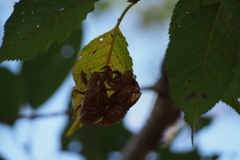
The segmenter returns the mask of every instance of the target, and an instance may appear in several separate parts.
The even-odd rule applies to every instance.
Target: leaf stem
[[[116,25],[113,29],[114,33],[113,31],[112,40],[112,44],[111,44],[108,56],[106,63],[106,65],[109,65],[112,54],[113,49],[114,45],[117,35],[117,33],[119,29],[120,24],[122,20],[127,12],[132,6],[136,4],[137,3],[131,3],[131,4],[127,6],[121,15],[118,19],[118,21]]]

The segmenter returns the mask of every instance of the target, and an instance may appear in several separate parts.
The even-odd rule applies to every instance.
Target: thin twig
[[[117,33],[119,29],[120,24],[122,20],[127,12],[132,6],[136,4],[137,3],[131,3],[131,4],[127,6],[123,12],[118,20],[118,21],[115,27],[114,26],[114,31],[112,36],[113,36],[112,42],[110,43],[112,43],[110,47],[109,52],[106,63],[107,66],[110,62],[110,61],[112,54],[113,49],[116,37],[117,37]]]
[[[63,115],[68,114],[74,111],[72,110],[74,109],[70,108],[64,111],[57,112],[45,114],[40,114],[24,115],[0,115],[0,122],[7,123],[14,122],[15,120],[23,118],[32,119],[44,117],[53,117]]]

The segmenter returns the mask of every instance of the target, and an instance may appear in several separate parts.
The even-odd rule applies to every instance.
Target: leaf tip
[[[81,124],[80,119],[77,119],[77,121],[76,119],[74,123],[69,130],[66,135],[68,137],[74,133],[75,131],[81,127],[82,127],[82,122]]]

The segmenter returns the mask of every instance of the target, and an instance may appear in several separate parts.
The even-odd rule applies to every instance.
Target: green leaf
[[[80,46],[81,42],[82,34],[80,29],[72,32],[68,39],[60,45],[55,45],[57,44],[52,45],[46,54],[37,56],[35,60],[23,63],[23,67],[22,70],[21,75],[25,80],[26,86],[28,90],[28,94],[27,101],[29,101],[32,107],[35,108],[39,107],[43,103],[57,90],[64,80],[69,73],[73,65],[79,51]]]
[[[235,72],[235,75],[232,81],[228,87],[227,91],[224,96],[223,95],[222,101],[229,105],[239,114],[240,114],[240,104],[239,100],[240,96],[240,83],[239,85],[240,79],[240,63],[238,63],[238,67]]]
[[[67,132],[69,128],[71,125],[71,118],[69,118],[69,123],[62,135],[62,144],[63,142],[62,149],[65,150],[69,150],[69,144],[74,141],[79,141],[82,145],[82,150],[80,153],[84,155],[88,160],[105,159],[107,159],[107,155],[112,151],[120,151],[132,134],[128,131],[126,130],[122,124],[122,123],[111,126],[105,127],[100,126],[94,127],[83,127],[78,131],[79,132],[74,134],[70,137],[66,137]]]
[[[201,5],[204,6],[204,5],[208,6],[213,5],[219,3],[220,0],[201,0]]]
[[[114,28],[106,33],[96,38],[87,45],[83,49],[78,55],[82,58],[76,62],[75,67],[72,73],[76,86],[73,88],[82,92],[86,90],[86,86],[82,81],[80,75],[81,71],[85,72],[88,79],[93,72],[99,72],[105,66],[110,66],[112,70],[117,70],[123,73],[124,71],[128,70],[132,71],[132,60],[127,49],[128,45],[125,38],[121,32],[118,28]],[[80,94],[73,94],[73,99],[75,111],[77,107],[81,105],[84,95]],[[76,131],[81,125],[80,119],[76,117],[76,119],[68,134],[69,135]],[[76,115],[80,115],[80,110],[77,110]]]
[[[78,135],[79,139],[83,146],[83,149],[81,153],[86,156],[90,160],[103,159],[107,159],[107,154],[112,151],[120,151],[132,134],[124,128],[122,124],[122,123],[111,126],[105,127],[97,126],[99,127],[84,127],[80,130]],[[94,154],[91,153],[94,152]]]
[[[29,60],[34,58],[37,54],[41,53],[45,53],[51,45],[55,42],[60,43],[64,41],[70,34],[74,30],[80,27],[82,22],[86,17],[87,14],[94,9],[94,3],[98,0],[40,0],[42,1],[34,0],[22,0],[14,6],[14,11],[10,18],[7,21],[5,25],[5,34],[3,39],[3,43],[0,50],[0,62],[7,60]]]
[[[198,122],[196,128],[196,132],[197,132],[204,128],[208,126],[212,123],[212,117],[201,117]]]
[[[240,77],[240,56],[238,59],[238,64],[237,68],[234,72],[234,77],[230,84],[229,85],[227,90],[224,96],[223,95],[222,101],[229,105],[239,114],[240,114],[240,106],[239,102],[240,94],[240,83],[239,85]],[[240,1],[236,1],[238,2],[232,3],[233,10],[231,11],[235,13],[235,15],[238,15],[238,20],[235,20],[236,25],[235,25],[232,27],[238,31],[237,34],[238,42],[237,40],[238,46],[239,46],[240,46],[240,21],[239,19]],[[238,48],[237,53],[240,53],[240,47],[239,47]]]
[[[19,77],[15,75],[11,72],[5,68],[0,68],[0,76],[1,74],[0,83],[0,95],[1,99],[0,104],[0,117],[2,118],[4,118],[0,121],[3,122],[12,124],[12,117],[15,116],[13,117],[17,116],[18,113],[21,105],[21,103],[25,94],[23,86],[23,82]],[[2,117],[7,117],[5,118]]]
[[[239,27],[238,23],[239,17],[238,11],[240,10],[239,3],[234,3],[234,0],[225,0],[215,5],[202,7],[200,6],[185,16],[179,25],[178,29],[171,33],[170,41],[166,56],[164,67],[169,83],[170,95],[172,99],[184,112],[186,122],[194,129],[197,122],[201,115],[205,113],[213,107],[222,97],[225,93],[233,77],[233,70],[237,68],[238,59],[237,46],[239,45],[237,36],[239,31]],[[177,8],[175,14],[183,15],[187,11]],[[191,0],[187,3],[194,3],[196,0]],[[184,3],[182,7],[183,9],[185,4]]]
[[[189,152],[177,153],[171,152],[169,148],[162,148],[160,149],[159,150],[160,156],[160,160],[201,160],[203,159],[214,160],[220,157],[219,156],[219,155],[203,156],[202,156],[197,152],[200,152],[196,149],[193,149],[195,150]]]
[[[169,148],[162,148],[164,149],[159,149],[160,155],[160,159],[163,160],[175,160],[173,159],[178,160],[200,160],[202,159],[200,155],[198,153],[196,149],[190,152],[184,153],[176,153],[170,152]]]
[[[127,43],[125,38],[122,34],[120,30],[118,30],[115,40],[113,36],[114,32],[114,28],[108,32],[96,38],[92,41],[86,46],[83,49],[78,55],[82,58],[75,63],[75,69],[73,70],[73,74],[74,80],[76,83],[77,90],[79,87],[86,88],[82,81],[81,80],[80,75],[81,71],[84,71],[87,75],[88,78],[93,72],[98,71],[98,73],[101,69],[101,68],[107,65],[111,67],[113,71],[114,70],[118,70],[123,73],[123,72],[127,70],[131,70],[132,72],[132,60],[127,49],[128,44]],[[112,49],[111,51],[111,47],[113,47]]]
[[[61,138],[62,146],[62,150],[69,150],[72,142],[80,142],[82,146],[82,151],[79,152],[84,155],[88,160],[103,159],[107,159],[107,156],[109,152],[114,151],[120,151],[123,147],[127,141],[132,135],[128,130],[126,130],[122,123],[111,126],[105,127],[100,126],[94,127],[82,127],[78,132],[73,134],[69,137],[65,137],[68,131],[72,124],[72,122],[71,124],[72,119],[69,115],[69,120],[68,124],[62,134]],[[70,102],[69,105],[69,109],[73,108],[72,107]]]
[[[179,0],[174,9],[173,16],[172,14],[171,22],[169,30],[170,38],[171,40],[171,37],[174,33],[179,28],[182,21],[185,17],[194,11],[198,8],[200,7],[200,1],[198,0]]]

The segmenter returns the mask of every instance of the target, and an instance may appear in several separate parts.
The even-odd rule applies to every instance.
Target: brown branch
[[[45,114],[41,114],[25,115],[0,115],[0,122],[6,123],[10,123],[16,121],[17,119],[24,118],[33,119],[43,117],[53,117],[61,115],[69,114],[70,113],[74,111],[72,110],[74,109],[70,108],[65,111],[51,113]]]
[[[163,74],[159,81],[154,85],[154,87],[158,94],[158,97],[156,101],[150,118],[145,126],[139,134],[131,138],[123,149],[122,154],[123,152],[123,160],[144,160],[146,155],[156,147],[161,139],[162,136],[165,130],[179,118],[180,114],[180,110],[170,99],[168,92],[168,85],[167,80],[164,74]]]

